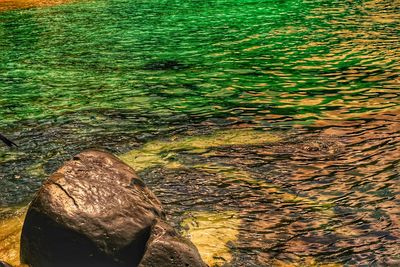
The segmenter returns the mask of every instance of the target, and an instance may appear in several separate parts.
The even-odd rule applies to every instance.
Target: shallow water
[[[400,213],[400,26],[400,1],[269,1],[241,0],[207,1],[106,1],[96,0],[47,7],[8,10],[0,13],[0,130],[20,145],[18,149],[0,148],[0,206],[8,207],[28,202],[45,178],[75,153],[89,147],[104,148],[120,155],[174,137],[175,146],[157,146],[150,153],[158,155],[156,161],[137,165],[142,177],[161,199],[169,213],[171,222],[178,226],[193,212],[233,212],[240,222],[236,240],[228,242],[233,266],[266,266],[289,263],[302,264],[335,263],[349,265],[399,265]],[[241,129],[279,136],[274,142],[249,142]],[[241,140],[225,146],[212,134],[221,130],[225,133],[238,132]],[[200,148],[190,144],[205,135],[200,141],[208,144]],[[194,136],[193,140],[178,143],[184,136]],[[259,135],[251,133],[249,139],[257,139]]]

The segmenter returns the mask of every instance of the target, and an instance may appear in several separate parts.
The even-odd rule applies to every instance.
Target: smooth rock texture
[[[21,261],[33,267],[94,266],[98,267],[129,266],[137,266],[144,253],[146,242],[150,238],[153,225],[164,216],[160,203],[154,194],[148,189],[131,168],[114,156],[102,151],[90,150],[82,152],[66,163],[46,181],[31,204],[26,217],[21,238]]]
[[[192,242],[178,235],[172,227],[162,221],[158,221],[153,227],[151,236],[146,247],[146,252],[139,266],[140,267],[158,267],[162,266],[179,267],[205,267],[207,266],[202,260],[197,249]]]

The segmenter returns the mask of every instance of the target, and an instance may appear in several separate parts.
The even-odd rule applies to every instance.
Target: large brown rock
[[[176,267],[205,267],[207,266],[202,260],[197,249],[193,243],[177,234],[174,229],[163,221],[158,221],[153,227],[150,238],[147,243],[146,250],[139,267],[159,267],[163,266]]]
[[[90,150],[80,153],[71,160],[67,162],[47,180],[38,193],[31,204],[26,217],[22,233],[21,246],[21,261],[33,267],[54,267],[75,266],[90,267],[137,266],[144,255],[146,244],[151,235],[151,231],[158,220],[165,218],[160,203],[154,194],[148,189],[131,168],[112,155],[101,151]]]

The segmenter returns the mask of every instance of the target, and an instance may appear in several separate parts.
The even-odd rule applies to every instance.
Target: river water
[[[324,264],[354,266],[400,266],[400,2],[396,0],[313,0],[184,0],[89,0],[52,5],[32,2],[31,8],[21,9],[11,1],[0,13],[0,130],[20,146],[16,149],[0,148],[0,206],[4,208],[27,203],[44,180],[68,158],[86,148],[106,149],[128,160],[130,153],[140,157],[139,151],[152,155],[147,163],[130,161],[164,204],[172,224],[185,230],[185,221],[203,216],[227,221],[232,224],[234,238],[224,240],[229,253],[211,256],[218,264],[229,263],[233,266],[266,266],[290,264],[305,266]]]

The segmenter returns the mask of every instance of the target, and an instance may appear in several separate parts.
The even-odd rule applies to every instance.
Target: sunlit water
[[[241,218],[238,241],[228,245],[233,253],[232,266],[269,266],[278,262],[300,262],[311,258],[315,262],[365,266],[400,265],[400,2],[396,0],[380,1],[225,0],[209,1],[181,0],[171,1],[100,0],[76,2],[57,6],[7,10],[0,13],[0,130],[20,145],[18,149],[0,148],[0,206],[6,207],[28,202],[43,180],[73,154],[90,147],[103,148],[118,154],[139,148],[149,141],[191,135],[196,136],[228,129],[253,129],[270,132],[283,138],[279,143],[220,146],[194,152],[182,151],[174,155],[183,167],[170,169],[161,165],[141,170],[140,175],[162,200],[172,223],[178,227],[189,211],[234,211]]]

